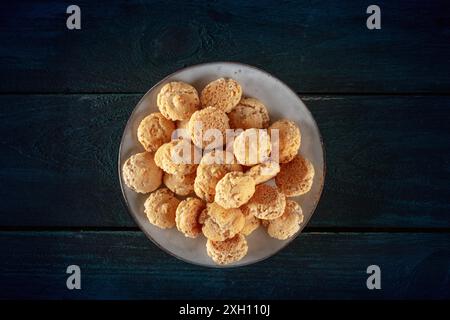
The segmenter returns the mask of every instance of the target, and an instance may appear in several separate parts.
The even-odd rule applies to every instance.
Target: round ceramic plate
[[[285,118],[295,121],[301,130],[302,138],[301,146],[299,153],[311,160],[315,168],[315,175],[312,189],[306,194],[292,199],[299,202],[303,210],[304,220],[301,229],[307,224],[313,213],[319,200],[324,182],[324,154],[321,136],[315,121],[306,106],[296,94],[288,86],[268,73],[254,67],[238,63],[218,62],[191,66],[178,71],[163,79],[148,91],[139,102],[132,113],[126,125],[121,142],[118,164],[121,188],[130,213],[139,226],[152,241],[162,249],[176,257],[187,262],[203,266],[218,267],[206,253],[206,240],[204,236],[200,236],[196,239],[187,238],[175,228],[163,230],[150,224],[145,215],[143,204],[148,195],[139,194],[134,192],[125,185],[122,179],[121,169],[125,160],[134,154],[145,151],[138,141],[136,132],[141,120],[150,113],[158,112],[156,101],[157,95],[163,85],[171,81],[183,81],[191,84],[200,92],[205,85],[218,78],[222,77],[235,79],[241,84],[244,96],[253,97],[260,100],[266,105],[272,122],[281,118]],[[265,231],[261,226],[247,238],[249,250],[247,255],[240,261],[224,267],[241,266],[251,264],[272,256],[296,238],[298,234],[288,240],[282,241],[269,237]]]

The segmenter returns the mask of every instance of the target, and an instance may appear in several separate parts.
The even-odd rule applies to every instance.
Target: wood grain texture
[[[449,228],[450,170],[450,97],[404,96],[302,96],[305,102],[312,112],[320,128],[325,143],[327,170],[324,194],[308,227],[423,228]],[[54,95],[0,96],[0,131],[2,151],[0,155],[0,226],[99,227],[135,227],[122,201],[117,172],[117,156],[121,135],[126,122],[140,95]]]
[[[319,233],[303,234],[280,253],[269,259],[251,266],[234,269],[215,269],[192,266],[168,255],[149,242],[141,232],[86,232],[80,233],[62,232],[16,233],[2,232],[0,236],[0,298],[47,298],[144,299],[195,298],[224,299],[342,299],[359,298],[363,299],[386,298],[392,299],[411,298],[450,298],[450,234],[367,234],[349,233],[335,234]],[[66,267],[72,263],[81,267],[81,290],[66,290]],[[382,290],[369,291],[366,287],[367,267],[373,264],[380,265]]]
[[[82,30],[70,31],[65,26],[67,2],[26,0],[0,4],[0,92],[143,92],[166,75],[184,66],[211,61],[239,61],[260,67],[274,74],[300,92],[446,92],[450,90],[449,66],[450,46],[450,7],[447,0],[394,2],[385,0],[376,1],[382,11],[382,30],[370,31],[366,27],[368,1],[336,0],[326,2],[312,1],[228,1],[105,1],[76,1],[82,12]]]

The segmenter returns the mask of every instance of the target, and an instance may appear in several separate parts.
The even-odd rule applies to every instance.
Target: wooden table
[[[381,8],[382,30],[368,30],[366,25],[368,1],[213,1],[190,1],[185,3],[168,1],[75,1],[81,8],[81,30],[67,30],[66,25],[66,7],[71,3],[26,0],[0,5],[0,298],[97,298],[106,299],[231,298],[293,299],[340,298],[450,298],[450,13],[448,1],[376,1]],[[312,112],[320,128],[326,148],[327,173],[324,193],[315,214],[305,230],[293,243],[272,258],[251,266],[228,270],[203,268],[187,264],[161,251],[144,236],[127,213],[118,184],[117,161],[119,143],[126,120],[143,93],[164,76],[184,66],[205,62],[226,60],[251,64],[270,72],[296,90]],[[73,264],[81,266],[82,290],[67,290],[66,267]],[[367,290],[368,265],[380,265],[382,290]]]

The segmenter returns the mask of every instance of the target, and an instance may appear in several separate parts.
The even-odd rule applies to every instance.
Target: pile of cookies
[[[164,85],[157,96],[157,104],[160,112],[150,114],[141,121],[136,136],[146,151],[134,155],[125,161],[122,170],[123,182],[137,193],[150,194],[145,202],[144,209],[150,223],[163,229],[175,227],[188,238],[195,238],[202,234],[207,238],[206,251],[216,264],[229,264],[242,259],[248,252],[246,237],[261,225],[267,230],[268,235],[276,239],[285,240],[297,233],[303,220],[302,210],[299,204],[289,198],[304,194],[310,190],[313,182],[314,168],[309,160],[298,154],[301,143],[301,131],[293,121],[282,119],[271,124],[269,114],[264,104],[255,98],[244,97],[240,84],[236,80],[220,78],[208,84],[201,92],[200,97],[195,87],[183,82],[171,82]]]

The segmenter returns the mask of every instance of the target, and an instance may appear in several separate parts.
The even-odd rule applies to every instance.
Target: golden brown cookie
[[[279,173],[275,178],[276,184],[281,191],[288,197],[293,197],[301,195],[307,193],[311,189],[315,172],[314,168],[311,162],[307,159],[300,155],[296,155],[291,161],[287,163],[281,164]]]
[[[208,239],[206,246],[208,257],[209,255],[216,264],[222,265],[229,264],[240,260],[246,255],[248,251],[248,247],[247,242],[244,236],[240,234],[238,234],[230,239],[223,241],[215,241]]]
[[[207,107],[194,113],[189,121],[188,127],[191,139],[197,147],[205,149],[212,149],[220,147],[225,144],[226,134],[226,130],[230,128],[228,116],[224,112],[217,108],[213,107]]]
[[[240,164],[248,166],[252,166],[267,161],[269,158],[271,150],[271,146],[270,137],[265,129],[259,129],[251,128],[253,129],[248,129],[239,134],[235,139],[233,145],[233,151],[235,156],[237,160]]]
[[[292,200],[287,200],[285,210],[282,216],[272,220],[267,220],[267,231],[270,236],[277,239],[281,240],[285,240],[297,233],[299,230],[304,217],[300,205],[296,202]]]
[[[248,201],[247,206],[253,215],[260,219],[264,219],[269,220],[277,218],[282,215],[285,209],[286,203],[286,199],[285,195],[280,192],[277,188],[264,184],[256,185],[256,189],[253,197]]]
[[[214,202],[207,204],[206,213],[206,218],[203,213],[198,221],[203,222],[202,231],[206,238],[216,241],[222,241],[232,237],[238,233],[243,229],[245,223],[245,219],[240,209],[236,208],[230,209],[226,209]]]
[[[273,150],[278,149],[279,161],[281,163],[286,163],[292,160],[297,153],[300,147],[301,141],[301,135],[300,130],[296,124],[292,121],[286,119],[282,119],[272,124],[269,128],[269,132],[271,135],[273,140],[276,140],[274,136],[273,130],[278,130],[278,145],[274,142]]]
[[[210,83],[202,90],[200,99],[203,107],[213,106],[218,108],[224,112],[228,113],[238,104],[241,99],[242,93],[242,89],[238,82],[232,79],[220,78]]]
[[[252,177],[248,176],[241,172],[229,172],[217,183],[216,187],[215,202],[221,206],[225,208],[237,208],[246,203],[253,195],[255,191],[255,183]]]
[[[200,157],[199,152],[190,142],[182,139],[178,139],[162,145],[155,153],[155,161],[156,165],[169,174],[184,175],[194,173],[197,167],[196,163]]]
[[[230,124],[231,128],[237,129],[239,128],[243,129],[258,128],[268,128],[270,120],[268,111],[262,102],[254,98],[242,98],[238,105],[228,114],[230,120]]]
[[[166,188],[161,188],[151,194],[145,202],[144,205],[144,211],[146,214],[149,221],[154,225],[164,229],[171,228],[175,226],[175,221],[176,211],[177,207],[180,202],[170,190]]]
[[[157,96],[157,104],[161,113],[167,118],[173,120],[182,120],[189,119],[192,114],[201,107],[197,91],[193,86],[183,82],[170,82],[163,86]]]
[[[139,193],[146,193],[154,191],[161,185],[163,172],[155,163],[154,158],[154,154],[149,152],[144,152],[133,155],[125,161],[122,170],[123,181],[129,188]]]
[[[268,181],[274,177],[278,174],[280,170],[280,166],[277,162],[268,160],[269,161],[256,165],[250,168],[246,173],[246,174],[250,176],[254,179],[256,184],[260,184]]]
[[[194,183],[196,176],[196,172],[190,174],[184,175],[175,174],[175,175],[164,173],[163,180],[164,184],[173,192],[178,195],[182,196],[186,196],[190,194],[194,191]]]
[[[243,228],[241,231],[242,234],[246,236],[250,235],[251,233],[259,227],[260,223],[260,219],[256,218],[250,211],[250,210],[246,204],[244,204],[244,205],[240,207],[245,219],[245,223]]]
[[[197,173],[194,184],[194,191],[198,197],[208,202],[214,202],[215,189],[218,182],[226,173],[234,171],[242,172],[243,170],[241,165],[237,164],[233,154],[219,150],[213,150],[203,156],[197,169]]]
[[[167,119],[160,113],[153,113],[143,119],[140,124],[137,131],[137,136],[139,141],[142,145],[146,151],[155,152],[161,145],[170,141],[172,132],[175,130],[175,125],[172,121]]]
[[[177,229],[181,232],[187,237],[192,238],[196,238],[201,232],[202,226],[199,221],[200,215],[206,206],[204,202],[197,198],[190,197],[180,202],[177,208],[176,213],[176,223]]]

